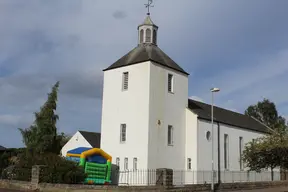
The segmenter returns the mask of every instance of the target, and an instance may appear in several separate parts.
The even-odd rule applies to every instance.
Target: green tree
[[[27,181],[31,181],[31,176],[32,166],[37,165],[41,165],[40,168],[41,169],[40,173],[39,182],[46,183],[64,183],[71,184],[82,183],[86,176],[83,167],[79,166],[77,162],[69,161],[62,157],[53,153],[47,152],[40,154],[35,152],[25,151],[19,155],[19,160],[11,169],[7,169],[3,171],[2,177],[8,179],[8,178],[18,180]]]
[[[251,105],[246,109],[245,114],[251,116],[255,118],[266,125],[274,130],[274,132],[272,132],[268,135],[258,138],[251,142],[247,143],[243,152],[243,161],[250,170],[259,172],[264,169],[270,169],[272,178],[273,180],[273,170],[277,167],[284,169],[288,169],[288,152],[288,140],[287,123],[284,117],[280,116],[279,115],[275,104],[267,99],[262,100],[264,101],[259,101],[256,105]]]
[[[29,128],[25,129],[19,129],[22,135],[24,144],[25,144],[28,150],[32,150],[39,153],[48,152],[59,153],[61,148],[60,144],[61,144],[63,138],[63,134],[59,135],[58,136],[56,124],[59,117],[55,112],[57,107],[58,92],[59,86],[59,81],[53,87],[51,93],[48,94],[48,99],[40,109],[40,111],[34,113],[35,117],[35,121]]]
[[[256,104],[255,105],[251,105],[245,110],[245,114],[251,116],[255,118],[269,127],[278,132],[284,133],[287,132],[287,126],[286,121],[284,117],[278,115],[278,112],[275,104],[268,99],[263,99],[263,101],[260,101]]]
[[[250,171],[254,171],[259,172],[265,169],[270,169],[272,178],[273,180],[273,171],[276,167],[280,167],[284,169],[288,169],[288,139],[287,135],[283,135],[277,132],[256,139],[246,144],[242,157],[243,161]]]

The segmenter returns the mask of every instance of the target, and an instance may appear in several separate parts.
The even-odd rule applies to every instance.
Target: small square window
[[[126,142],[126,124],[121,124],[120,131],[120,142],[122,143]]]
[[[129,72],[125,72],[123,73],[122,86],[122,90],[128,90],[128,86],[129,76]]]
[[[173,83],[174,79],[174,78],[172,74],[168,74],[168,92],[173,93],[174,92],[173,88],[174,89],[173,85],[174,81]]]

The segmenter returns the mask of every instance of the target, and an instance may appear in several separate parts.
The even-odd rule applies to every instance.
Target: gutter
[[[266,133],[266,134],[270,132],[268,131],[263,131],[252,129],[250,128],[237,125],[225,122],[219,121],[214,118],[213,122],[214,120],[215,124],[216,122],[219,123],[223,123],[221,124],[232,126],[237,128],[241,128],[247,130],[253,131],[259,133]],[[211,118],[209,119],[210,118],[206,118],[200,117],[198,116],[199,119],[205,120],[210,122],[211,124]],[[274,130],[270,128],[266,125],[262,123],[257,120],[260,123],[268,129],[272,131],[274,131]]]

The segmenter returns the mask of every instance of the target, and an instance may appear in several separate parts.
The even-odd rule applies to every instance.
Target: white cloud
[[[16,128],[20,128],[17,126],[22,125],[26,125],[32,122],[31,120],[32,119],[27,116],[25,117],[26,116],[15,115],[7,114],[3,114],[5,115],[0,115],[0,124],[5,125],[9,127],[14,126]]]
[[[14,127],[25,124],[26,114],[29,121],[45,100],[50,89],[56,80],[60,80],[59,110],[60,118],[59,126],[64,131],[73,131],[81,128],[100,131],[100,124],[102,85],[102,69],[111,64],[137,45],[137,27],[144,19],[146,11],[142,3],[134,0],[119,1],[111,0],[102,1],[88,0],[82,1],[74,0],[26,1],[8,0],[1,0],[0,5],[0,87],[1,97],[0,101],[2,118],[0,129],[7,123]],[[214,2],[180,0],[175,8],[175,2],[171,0],[155,0],[155,6],[151,11],[153,20],[159,27],[159,46],[172,58],[193,75],[190,89],[196,96],[191,98],[202,101],[210,101],[210,96],[207,92],[213,83],[221,88],[221,92],[215,98],[215,103],[230,108],[240,110],[248,103],[255,101],[260,94],[271,97],[281,103],[288,100],[283,89],[285,81],[277,81],[287,70],[287,55],[288,43],[286,39],[287,29],[285,22],[287,12],[284,1],[273,2],[262,0],[251,3],[242,1],[232,2],[228,1]],[[226,104],[225,101],[233,99],[234,103]],[[264,87],[269,84],[269,89]]]
[[[219,100],[220,104],[224,106],[227,105],[227,100],[233,100],[234,102],[229,104],[229,108],[239,111],[243,111],[250,105],[255,103],[260,100],[263,100],[263,97],[270,99],[278,105],[287,102],[288,90],[282,88],[285,87],[288,80],[288,76],[286,75],[288,71],[288,48],[275,54],[267,55],[260,57],[256,60],[251,61],[248,63],[244,63],[233,70],[224,70],[218,74],[210,78],[206,78],[206,80],[200,85],[203,87],[211,87],[213,81],[213,86],[216,85],[222,90],[217,94],[217,99]],[[203,92],[203,98],[207,98],[207,94]]]

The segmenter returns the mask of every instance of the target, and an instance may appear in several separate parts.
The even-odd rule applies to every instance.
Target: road
[[[242,190],[238,191],[239,192],[288,192],[288,187],[283,187],[281,188],[272,188],[264,189],[250,190],[244,190],[240,191]]]
[[[24,192],[22,191],[15,190],[5,189],[0,189],[0,192]]]
[[[247,190],[233,191],[236,192],[288,192],[288,187],[284,187],[282,188],[275,188],[263,189],[251,190]],[[0,192],[24,192],[22,191],[16,190],[0,189]]]

